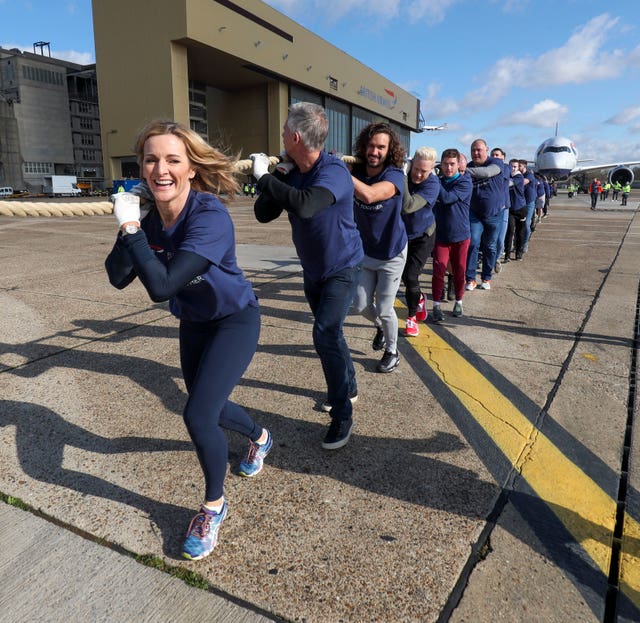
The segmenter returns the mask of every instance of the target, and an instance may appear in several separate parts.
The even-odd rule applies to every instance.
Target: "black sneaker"
[[[438,306],[434,306],[432,314],[432,319],[434,323],[441,322],[444,320],[444,316],[441,308],[438,304]]]
[[[322,448],[329,450],[336,450],[346,445],[353,429],[353,418],[345,419],[332,419],[327,433],[322,443]]]
[[[399,355],[386,350],[381,360],[377,366],[376,371],[383,373],[388,373],[393,371],[399,364]]]
[[[454,282],[453,278],[450,274],[448,277],[447,284],[447,301],[451,301],[455,300],[454,286]]]
[[[384,333],[382,328],[377,328],[375,336],[373,340],[372,345],[373,350],[378,351],[383,349],[385,345],[385,340]]]

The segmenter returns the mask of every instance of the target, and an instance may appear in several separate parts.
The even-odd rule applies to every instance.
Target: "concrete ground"
[[[372,328],[361,317],[349,316],[345,329],[358,374],[359,397],[355,411],[356,430],[347,447],[331,453],[319,447],[329,419],[318,407],[326,395],[321,370],[311,342],[311,319],[286,218],[260,226],[245,199],[232,206],[239,261],[260,298],[263,322],[259,350],[233,397],[274,434],[275,446],[261,475],[252,481],[235,473],[247,445],[232,433],[226,494],[230,509],[215,552],[196,564],[180,558],[181,538],[202,495],[202,476],[180,416],[186,398],[178,363],[177,324],[164,304],[152,304],[138,282],[121,292],[109,286],[102,264],[115,239],[115,222],[97,202],[90,216],[46,216],[0,216],[0,327],[0,491],[5,501],[19,500],[27,510],[0,503],[0,621],[193,621],[200,615],[216,621],[407,622],[640,621],[640,547],[636,405],[640,229],[635,192],[627,209],[610,202],[590,212],[588,196],[553,198],[549,217],[540,223],[523,262],[510,262],[492,281],[492,290],[465,293],[463,318],[454,320],[446,303],[443,324],[422,323],[418,338],[400,338],[401,365],[388,376],[374,372],[380,354],[371,350]],[[429,292],[430,264],[426,267],[423,286]],[[196,589],[173,575],[186,573]],[[403,296],[397,308],[403,326]]]

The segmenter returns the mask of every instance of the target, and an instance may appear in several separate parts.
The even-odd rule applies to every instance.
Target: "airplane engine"
[[[634,180],[634,174],[631,168],[621,165],[614,168],[609,172],[608,179],[609,183],[613,183],[617,182],[623,185],[627,183],[632,183]]]

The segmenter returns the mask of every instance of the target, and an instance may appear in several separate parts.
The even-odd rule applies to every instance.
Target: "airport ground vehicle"
[[[59,175],[45,176],[45,183],[43,186],[43,193],[51,197],[68,196],[80,196],[82,191],[77,186],[77,176]]]

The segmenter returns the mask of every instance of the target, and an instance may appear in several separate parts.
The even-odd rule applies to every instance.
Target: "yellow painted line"
[[[606,576],[609,572],[611,546],[616,514],[616,502],[592,479],[573,463],[503,395],[475,368],[442,339],[427,325],[421,323],[419,336],[408,339],[413,348],[441,379],[492,439],[506,457],[522,475],[541,500],[545,502]],[[626,513],[625,518],[625,534],[630,536],[624,543],[621,571],[620,589],[640,608],[640,524]]]

